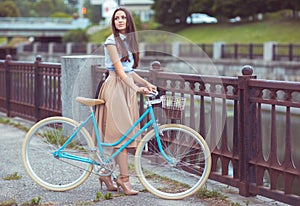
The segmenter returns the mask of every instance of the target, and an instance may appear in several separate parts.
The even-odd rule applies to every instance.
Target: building
[[[106,22],[110,18],[114,9],[118,7],[118,5],[126,7],[129,10],[133,13],[137,14],[140,18],[142,22],[146,22],[150,20],[153,15],[153,11],[151,8],[152,4],[154,3],[153,0],[90,0],[92,5],[93,4],[98,5],[102,5],[102,16],[107,19]]]
[[[150,20],[153,15],[153,10],[151,9],[152,3],[153,5],[153,0],[120,0],[120,5],[125,7],[133,13],[137,14],[140,17],[141,21],[146,22]]]

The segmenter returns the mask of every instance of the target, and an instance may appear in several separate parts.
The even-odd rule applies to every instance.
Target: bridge
[[[13,37],[32,37],[53,39],[54,38],[61,38],[67,32],[71,30],[75,30],[80,28],[83,29],[87,28],[90,24],[90,21],[86,18],[79,18],[75,19],[71,18],[55,18],[41,17],[37,18],[33,17],[0,17],[0,37],[6,37],[9,39]]]

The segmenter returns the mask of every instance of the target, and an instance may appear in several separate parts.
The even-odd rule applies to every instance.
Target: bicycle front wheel
[[[178,124],[167,124],[159,127],[159,132],[161,147],[167,157],[165,157],[159,148],[159,145],[154,130],[148,132],[138,145],[135,156],[135,168],[139,179],[143,186],[151,193],[161,198],[168,199],[182,199],[195,193],[204,185],[209,175],[211,167],[211,158],[210,151],[205,141],[200,134],[189,127]]]
[[[82,162],[65,158],[59,158],[54,155],[54,152],[64,144],[79,126],[79,123],[71,119],[63,117],[51,117],[40,121],[33,126],[26,135],[22,148],[22,160],[26,171],[31,178],[39,185],[49,190],[56,191],[64,191],[72,189],[82,184],[89,176],[93,168],[92,164]],[[75,136],[74,138],[66,147],[62,152],[74,156],[89,158],[93,159],[92,149],[94,146],[93,142],[89,134],[85,128],[82,128]]]

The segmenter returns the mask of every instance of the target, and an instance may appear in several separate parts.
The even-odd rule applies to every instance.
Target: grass
[[[227,43],[237,43],[241,44],[258,43],[262,43],[270,41],[276,41],[277,43],[284,44],[290,43],[299,44],[300,40],[299,36],[300,30],[300,19],[289,19],[285,17],[288,11],[281,11],[279,12],[271,13],[264,15],[264,19],[261,21],[244,21],[236,23],[229,23],[225,22],[216,24],[190,25],[185,26],[179,25],[171,27],[161,27],[157,24],[153,25],[149,28],[147,27],[146,29],[160,30],[174,33],[190,40],[195,43],[202,43],[211,44],[219,41]],[[90,39],[91,43],[103,43],[106,38],[111,32],[110,28],[108,27],[92,35]]]
[[[268,20],[260,22],[254,22],[240,23],[232,24],[226,23],[211,25],[196,25],[188,27],[176,33],[196,43],[206,43],[210,44],[219,41],[229,43],[262,43],[270,41],[275,41],[279,43],[300,43],[299,35],[300,31],[300,21],[292,20]]]
[[[4,180],[17,180],[22,178],[23,177],[17,174],[19,173],[15,172],[14,173],[2,178]]]
[[[0,123],[3,124],[14,126],[14,127],[26,132],[30,131],[29,130],[29,128],[26,128],[28,127],[21,125],[23,124],[17,123],[16,123],[7,118],[0,118]]]

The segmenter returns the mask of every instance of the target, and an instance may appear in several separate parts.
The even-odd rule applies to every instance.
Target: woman
[[[156,87],[140,77],[133,69],[138,67],[139,61],[139,54],[135,26],[131,14],[124,8],[119,8],[114,11],[111,22],[113,34],[108,37],[105,42],[105,46],[104,50],[105,54],[105,62],[106,66],[109,71],[109,75],[101,87],[98,98],[103,99],[106,101],[105,105],[98,107],[96,110],[97,119],[99,124],[99,131],[103,142],[111,143],[116,142],[132,125],[139,117],[137,98],[136,92],[146,94],[156,89]],[[128,160],[128,153],[126,148],[116,158],[116,163],[119,165],[120,175],[116,181],[117,187],[114,186],[110,176],[100,176],[99,178],[101,186],[103,181],[106,185],[107,189],[112,191],[117,190],[121,187],[126,195],[136,195],[138,192],[132,189],[129,179]],[[137,141],[133,141],[127,148],[135,148],[137,145]],[[140,128],[136,127],[128,137],[130,137]],[[116,146],[116,150],[128,139],[126,138],[120,145]],[[137,86],[134,82],[135,82],[143,86],[141,87]]]

